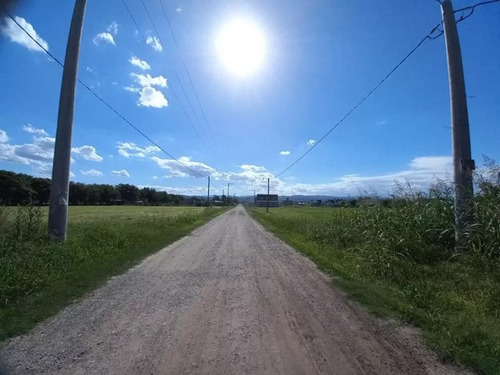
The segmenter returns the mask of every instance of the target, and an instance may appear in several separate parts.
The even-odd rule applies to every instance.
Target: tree
[[[119,184],[116,188],[119,193],[121,198],[127,202],[132,203],[138,200],[139,192],[139,190],[136,186],[128,184]]]
[[[50,196],[51,180],[47,178],[33,178],[31,182],[31,186],[35,193],[34,198],[40,205],[44,204],[48,204]]]
[[[32,198],[35,194],[30,185],[29,176],[6,171],[0,171],[0,203],[9,205],[26,204],[30,203]]]
[[[102,184],[100,185],[99,186],[99,202],[102,204],[110,204],[112,200],[116,199],[120,196],[118,192],[113,185]]]
[[[72,204],[82,204],[86,203],[88,191],[87,190],[87,185],[86,185],[82,183],[74,182],[70,182],[69,191],[69,203]]]
[[[140,190],[140,194],[139,195],[142,200],[148,203],[157,203],[158,201],[158,194],[155,189],[149,188],[144,188]]]

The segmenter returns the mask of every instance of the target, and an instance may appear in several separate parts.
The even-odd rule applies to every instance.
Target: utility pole
[[[255,199],[256,192],[257,191],[253,190],[253,200],[254,198],[253,203],[254,209],[255,207],[255,201],[256,197]],[[500,172],[499,175],[500,177]]]
[[[228,192],[227,197],[228,201],[230,198],[229,189],[231,184],[232,183],[228,183],[227,192]]]
[[[207,200],[207,207],[210,207],[210,176],[206,177],[208,178],[208,185]]]
[[[270,192],[270,178],[267,179],[268,181],[267,198],[267,206],[266,210],[267,214],[269,212],[270,198],[269,194]]]
[[[473,197],[473,172],[475,164],[471,157],[471,152],[468,111],[462,60],[459,40],[455,18],[451,0],[444,0],[441,4],[447,53],[450,93],[451,109],[452,141],[454,169],[455,200],[455,249],[464,249],[464,231],[473,219],[471,202]]]
[[[48,225],[49,235],[60,241],[65,241],[67,236],[69,185],[70,164],[71,156],[71,145],[74,111],[74,103],[75,97],[79,50],[86,3],[86,0],[76,0],[69,33],[66,51],[60,96],[58,118],[53,162]]]

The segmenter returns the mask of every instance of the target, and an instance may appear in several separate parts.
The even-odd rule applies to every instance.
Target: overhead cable
[[[355,111],[391,76],[409,57],[414,54],[426,40],[433,40],[439,37],[445,32],[440,28],[443,22],[439,22],[424,38],[422,38],[418,43],[382,80],[365,96],[330,129],[312,146],[290,165],[274,177],[278,177],[282,175],[294,166],[299,162],[314,149],[339,126]],[[500,2],[500,0],[491,0],[478,3],[472,6],[467,7],[455,10],[454,13],[468,11],[470,12],[467,16],[463,16],[456,21],[458,23],[471,16],[475,8],[492,3]],[[433,36],[437,31],[438,33]]]
[[[154,141],[146,134],[125,117],[112,106],[80,79],[77,77],[77,81],[108,108],[112,111],[127,124],[146,139],[152,144],[176,162],[181,166],[195,175],[199,177],[207,177],[203,175],[184,164]],[[4,10],[5,14],[33,41],[50,57],[56,62],[64,69],[64,64],[51,53],[43,46],[22,26],[8,13]]]

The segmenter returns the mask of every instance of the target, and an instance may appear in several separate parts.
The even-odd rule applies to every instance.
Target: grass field
[[[54,314],[67,304],[100,285],[110,277],[123,272],[147,256],[180,238],[225,210],[221,208],[183,207],[103,206],[72,206],[69,210],[68,239],[66,243],[60,244],[48,241],[46,234],[47,208],[27,207],[0,207],[0,341],[26,332],[39,322]]]
[[[323,270],[332,276],[334,283],[342,288],[352,297],[366,305],[376,314],[386,317],[395,317],[421,328],[425,338],[443,359],[468,366],[482,374],[500,374],[500,263],[497,257],[489,257],[478,251],[457,254],[453,249],[453,213],[445,201],[431,201],[419,207],[416,202],[408,202],[401,207],[319,208],[283,208],[271,209],[267,215],[264,209],[248,209],[251,215],[279,237],[310,258]],[[479,245],[473,243],[473,249],[479,249]],[[492,248],[487,244],[483,244],[483,248]],[[495,226],[499,228],[498,217]]]

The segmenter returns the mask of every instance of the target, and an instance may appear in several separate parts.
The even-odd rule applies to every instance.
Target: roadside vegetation
[[[249,208],[249,212],[272,232],[309,257],[352,297],[365,304],[375,313],[381,316],[395,317],[421,328],[424,336],[442,359],[468,366],[482,374],[500,374],[500,187],[498,183],[498,167],[489,165],[489,178],[480,178],[473,209],[475,220],[464,233],[468,242],[467,249],[457,252],[454,248],[454,220],[452,190],[440,183],[425,193],[413,190],[411,186],[399,186],[392,199],[380,200],[369,199],[369,204],[358,203],[356,207],[346,208],[295,207],[271,209],[268,215],[263,208]]]
[[[26,332],[39,322],[54,314],[69,303],[101,284],[112,276],[123,272],[144,258],[185,235],[198,226],[225,211],[225,208],[181,207],[105,206],[70,206],[69,212],[68,239],[66,243],[56,243],[48,240],[46,221],[48,209],[31,206],[18,207],[0,207],[0,341]]]

